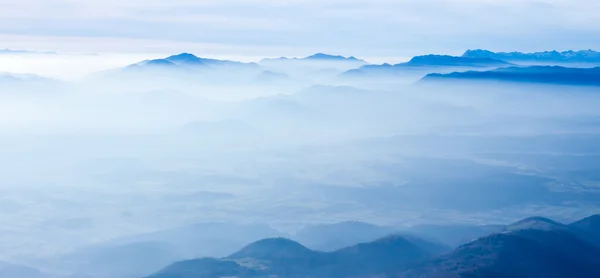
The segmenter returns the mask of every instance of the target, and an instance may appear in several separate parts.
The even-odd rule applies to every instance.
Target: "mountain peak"
[[[239,251],[229,256],[228,259],[237,259],[248,258],[263,259],[267,260],[272,259],[290,258],[297,257],[306,257],[314,252],[295,241],[285,238],[268,238],[250,244]]]
[[[506,227],[506,231],[509,232],[524,230],[534,230],[532,229],[539,230],[549,231],[556,230],[562,230],[566,229],[566,226],[562,224],[547,218],[541,217],[531,217],[516,222]]]
[[[189,62],[196,63],[202,61],[203,59],[196,56],[190,53],[180,53],[182,54],[173,55],[163,59],[172,62],[178,62],[191,63]]]
[[[472,49],[474,50],[469,49],[460,57],[481,57],[481,56],[485,57],[485,56],[494,54],[494,53],[488,50],[480,49]]]
[[[155,59],[153,60],[149,60],[138,64],[136,65],[154,66],[174,66],[175,64],[167,60],[163,59]]]
[[[346,57],[339,55],[333,55],[321,53],[316,53],[316,54],[306,57],[303,59],[310,60],[327,60],[346,61],[362,61],[352,56],[348,57]]]
[[[172,55],[167,58],[171,58],[184,57],[187,58],[199,58],[193,54],[187,52],[183,52],[183,53]]]

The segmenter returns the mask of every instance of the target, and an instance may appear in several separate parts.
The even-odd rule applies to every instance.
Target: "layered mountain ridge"
[[[600,217],[595,215],[567,225],[543,217],[531,217],[506,226],[503,231],[481,237],[450,251],[425,240],[396,234],[373,241],[358,244],[331,252],[313,251],[294,241],[283,238],[271,238],[258,241],[223,259],[207,258],[176,263],[149,277],[157,278],[220,277],[397,277],[552,277],[558,278],[575,277],[591,278],[600,276],[600,245],[596,245],[600,232],[597,221]]]

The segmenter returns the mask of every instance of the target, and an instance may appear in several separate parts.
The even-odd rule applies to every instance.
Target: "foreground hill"
[[[569,225],[569,229],[574,233],[588,241],[600,247],[600,215],[595,215],[582,219]]]
[[[547,84],[566,85],[591,86],[600,86],[600,67],[592,68],[571,68],[555,66],[531,66],[529,67],[512,67],[502,68],[486,71],[478,71],[456,72],[445,74],[436,73],[425,76],[422,80],[426,82],[447,81],[490,81]]]
[[[600,277],[600,248],[580,235],[586,235],[591,238],[598,238],[599,233],[595,233],[599,216],[594,216],[566,225],[549,219],[538,217],[528,218],[506,226],[502,232],[487,235],[461,246],[450,252],[445,252],[443,248],[417,238],[395,235],[370,242],[358,244],[332,252],[320,252],[311,250],[292,240],[281,238],[272,238],[258,241],[223,259],[202,259],[178,262],[149,277],[156,278],[220,277],[420,277],[496,277],[501,278],[538,277],[561,278],[580,277],[585,278]]]
[[[399,275],[401,277],[512,277],[554,277],[558,278],[577,277],[600,277],[600,267],[597,263],[600,259],[600,250],[596,249],[569,233],[554,231],[529,230],[520,232],[496,234],[482,238],[458,248],[451,253],[435,259],[419,267],[413,268]]]
[[[429,261],[400,273],[398,277],[525,277],[600,277],[600,249],[575,233],[569,225],[565,225],[546,218],[538,217],[532,217],[517,222],[506,227],[504,232],[489,235],[459,247],[452,252]],[[589,232],[586,228],[581,230]]]
[[[223,259],[203,259],[176,263],[149,277],[156,278],[220,277],[228,276],[239,277],[357,277],[396,271],[410,264],[433,256],[433,254],[421,247],[419,241],[413,241],[401,236],[390,236],[385,238],[368,243],[359,244],[332,252],[320,252],[311,250],[292,240],[281,238],[274,238],[258,241]]]
[[[424,241],[405,237],[398,235],[392,235],[372,242],[359,244],[336,251],[332,254],[336,260],[335,265],[335,270],[330,277],[368,277],[372,275],[380,275],[404,268],[415,262],[429,258],[438,253],[429,252],[427,247],[429,243],[423,244]],[[435,251],[442,250],[440,248]]]

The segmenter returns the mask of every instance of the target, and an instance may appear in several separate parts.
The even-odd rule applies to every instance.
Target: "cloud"
[[[331,0],[327,1],[305,0],[276,1],[264,0],[235,0],[207,1],[175,0],[171,1],[141,0],[118,1],[82,0],[1,0],[0,33],[17,35],[159,40],[192,43],[211,43],[243,46],[247,45],[304,49],[334,49],[366,55],[397,55],[436,51],[458,52],[465,48],[484,47],[506,50],[523,48],[527,50],[586,48],[598,45],[600,32],[600,2],[589,0],[504,0],[452,0],[395,1],[387,0],[362,1],[356,0]],[[536,43],[526,41],[534,39]]]

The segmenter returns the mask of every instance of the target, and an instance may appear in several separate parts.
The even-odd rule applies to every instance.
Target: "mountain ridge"
[[[311,250],[292,240],[284,238],[270,238],[251,243],[239,251],[222,259],[202,259],[175,263],[149,277],[156,278],[220,277],[226,276],[245,277],[403,277],[409,278],[442,277],[496,277],[500,278],[519,277],[542,277],[559,278],[574,277],[591,278],[600,275],[600,247],[594,245],[577,235],[570,227],[576,226],[582,229],[595,226],[588,223],[595,223],[600,216],[594,215],[566,225],[544,217],[530,217],[508,225],[506,230],[481,237],[447,252],[432,253],[419,246],[419,241],[398,234],[386,236],[370,242],[357,244],[331,252],[319,252]]]
[[[367,275],[372,272],[383,273],[397,267],[399,263],[405,266],[433,255],[403,237],[397,235],[382,238],[371,242],[358,244],[332,252],[322,252],[310,250],[299,243],[285,238],[271,238],[260,240],[250,244],[229,256],[221,259],[208,258],[176,263],[169,266],[153,275],[149,276],[153,278],[174,277],[184,278],[191,277],[219,277],[217,276],[197,276],[203,273],[209,273],[213,274],[223,271],[222,267],[226,265],[230,267],[225,272],[232,276],[243,277],[261,277],[265,276],[284,277],[344,277],[358,273]],[[180,265],[193,265],[197,262],[196,266],[198,271],[188,271],[186,276],[172,276],[176,273],[181,273]],[[375,257],[379,258],[368,265],[364,264],[366,260]],[[235,265],[230,263],[235,261]]]
[[[479,49],[468,49],[461,57],[465,57],[491,58],[512,61],[529,61],[562,62],[600,62],[600,52],[595,51],[590,49],[586,50],[569,50],[560,52],[555,50],[549,51],[527,53],[521,52],[493,52],[489,50]]]
[[[319,60],[323,61],[327,61],[358,62],[362,62],[366,63],[366,61],[362,59],[359,59],[353,56],[348,56],[348,57],[340,55],[335,55],[323,53],[316,53],[302,58],[295,57],[291,57],[267,58],[262,59],[259,63],[263,62],[276,61],[283,61],[290,60],[303,61],[301,60],[307,61],[314,60],[319,61]]]
[[[567,85],[594,86],[600,86],[600,67],[588,68],[573,68],[558,66],[528,66],[524,67],[508,67],[485,71],[476,71],[454,72],[445,74],[437,73],[428,74],[420,80],[427,82],[432,81],[456,81],[460,80],[469,81],[491,81],[521,83],[535,83],[544,84]]]
[[[460,57],[456,56],[430,54],[428,55],[416,56],[404,63],[392,64],[386,63],[379,65],[365,65],[356,69],[349,70],[343,73],[342,76],[349,77],[367,75],[398,74],[416,72],[424,72],[429,73],[429,70],[438,69],[469,68],[493,68],[513,66],[514,64],[501,60],[489,58]]]

